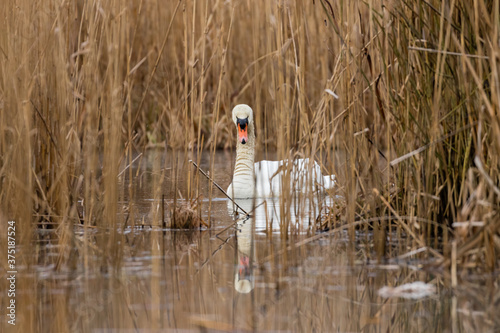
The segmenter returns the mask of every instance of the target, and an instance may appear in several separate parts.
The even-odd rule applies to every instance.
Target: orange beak
[[[238,273],[240,277],[247,277],[250,273],[250,260],[248,256],[243,256],[239,258],[239,260]]]
[[[245,144],[247,141],[248,143],[248,131],[247,133],[248,126],[243,126],[243,129],[242,129],[240,124],[238,124],[238,138],[240,143]]]

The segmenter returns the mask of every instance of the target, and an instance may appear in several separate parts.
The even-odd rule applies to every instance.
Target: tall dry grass
[[[58,268],[76,260],[72,251],[75,225],[83,225],[86,233],[95,227],[110,230],[98,246],[111,255],[103,258],[103,264],[120,259],[118,227],[134,215],[134,190],[118,186],[121,168],[133,163],[134,157],[148,147],[158,146],[184,151],[198,161],[202,152],[234,148],[234,126],[229,115],[234,104],[247,103],[254,109],[257,126],[257,146],[260,152],[277,151],[279,158],[314,157],[321,162],[326,173],[338,173],[338,193],[345,197],[346,206],[339,214],[325,213],[328,224],[364,220],[380,235],[377,239],[384,243],[386,229],[397,228],[414,239],[414,246],[437,248],[428,254],[439,258],[439,263],[450,264],[451,248],[458,263],[467,261],[492,270],[498,265],[500,124],[499,117],[499,0],[399,1],[226,1],[15,1],[9,0],[1,7],[0,38],[0,167],[2,220],[16,220],[21,231],[21,244],[30,244],[36,228],[54,229],[61,250],[57,262]],[[174,188],[177,169],[156,165],[160,185],[169,177]],[[200,175],[190,175],[186,197],[199,197]],[[127,212],[116,203],[126,197],[132,202]],[[130,180],[136,176],[130,168],[125,171]],[[190,168],[186,157],[180,168]],[[285,217],[289,205],[281,205]]]

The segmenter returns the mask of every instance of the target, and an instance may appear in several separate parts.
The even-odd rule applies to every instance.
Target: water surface
[[[153,227],[151,209],[159,204],[153,193],[155,178],[153,169],[154,159],[164,155],[154,151],[144,156],[140,163],[139,175],[133,183],[134,191],[135,227],[129,222],[120,231],[123,241],[120,262],[110,266],[105,255],[98,247],[100,237],[106,237],[106,232],[94,231],[88,242],[89,249],[84,250],[83,232],[78,228],[74,251],[79,253],[74,267],[58,269],[50,258],[58,253],[48,240],[39,243],[38,264],[21,273],[34,289],[19,290],[20,293],[32,293],[33,328],[37,331],[126,332],[266,331],[273,332],[493,332],[499,329],[500,293],[498,289],[498,277],[479,277],[471,275],[461,280],[459,288],[449,289],[445,271],[430,273],[424,270],[425,259],[405,255],[410,249],[401,235],[388,234],[388,245],[391,256],[387,261],[378,261],[373,245],[373,234],[368,230],[358,230],[353,242],[345,231],[320,236],[310,228],[320,208],[307,201],[307,209],[294,207],[288,210],[290,232],[280,232],[280,200],[267,200],[249,219],[242,215],[236,221],[231,214],[231,206],[221,193],[214,192],[214,200],[208,200],[209,182],[201,179],[202,208],[204,219],[212,221],[211,230],[180,231]],[[377,293],[385,286],[395,286],[421,281],[433,287],[434,293],[420,298],[384,298]],[[167,159],[178,160],[181,172],[168,172],[163,191],[168,205],[172,204],[174,182],[182,194],[186,190],[185,185],[191,166],[183,163],[184,157],[167,154]],[[232,153],[220,152],[216,155],[211,176],[225,189],[230,182],[232,169]],[[209,171],[210,157],[204,154],[199,165]],[[254,202],[248,201],[241,204],[251,210]],[[129,203],[125,193],[122,206]]]

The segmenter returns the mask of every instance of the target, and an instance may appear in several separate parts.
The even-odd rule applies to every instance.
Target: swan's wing
[[[335,175],[326,175],[328,176],[323,176],[323,185],[326,190],[332,189],[335,186],[336,182]]]
[[[267,161],[266,160],[255,163],[254,170],[256,178],[256,191],[258,197],[271,197],[279,195],[281,175],[279,175],[280,167],[280,161]]]
[[[323,178],[321,173],[321,169],[319,165],[316,161],[307,158],[303,159],[298,159],[294,160],[293,165],[291,181],[291,185],[296,191],[300,191],[304,193],[310,191],[314,190],[316,183],[323,183]]]
[[[336,182],[336,175],[324,175],[322,174],[320,165],[314,160],[311,168],[308,172],[309,159],[303,159],[298,161],[297,165],[302,167],[302,173],[307,172],[311,177],[314,183],[313,185],[319,185],[321,190],[322,189],[328,190],[331,189],[335,186]],[[308,183],[303,183],[306,184]]]
[[[335,175],[327,176],[322,176],[321,167],[316,161],[306,158],[304,159],[297,159],[293,161],[290,177],[290,188],[285,190],[296,191],[300,191],[304,193],[315,190],[318,186],[322,189],[330,189],[334,187],[335,183]],[[281,183],[288,164],[288,160],[274,161],[267,161],[266,160],[255,163],[256,187],[256,192],[258,197],[274,197],[281,195]]]

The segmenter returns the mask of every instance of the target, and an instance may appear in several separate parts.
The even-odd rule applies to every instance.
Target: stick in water
[[[194,161],[190,160],[189,160],[197,169],[223,193],[228,199],[232,201],[234,205],[242,211],[245,215],[250,216],[250,214],[248,213],[233,200],[225,191],[202,170]]]

